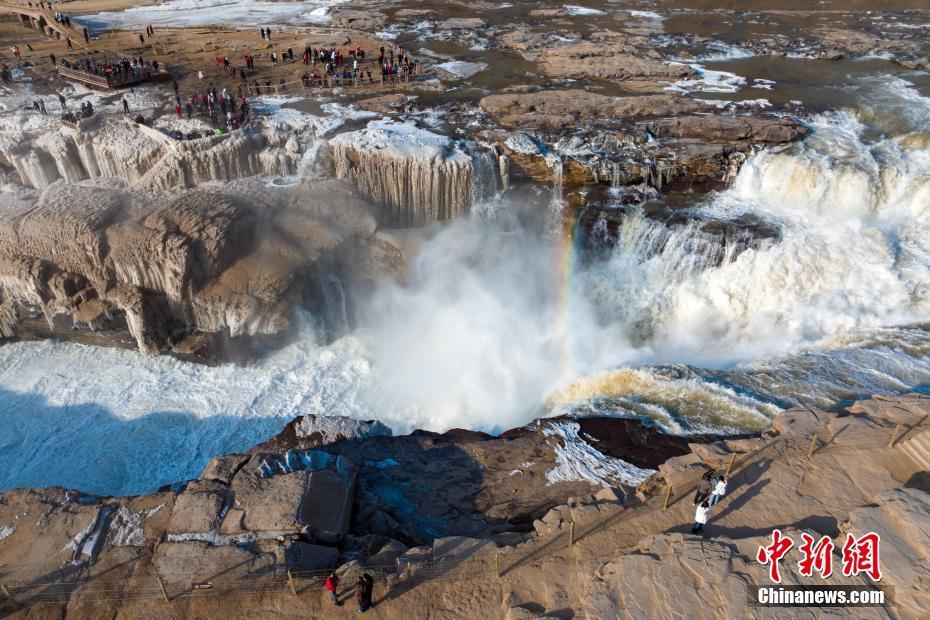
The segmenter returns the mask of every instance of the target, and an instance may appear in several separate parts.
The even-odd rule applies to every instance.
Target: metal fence
[[[23,608],[42,605],[78,605],[88,603],[116,603],[140,599],[172,601],[198,597],[278,594],[296,596],[321,590],[331,570],[289,571],[275,565],[250,569],[243,566],[216,568],[213,577],[205,577],[203,571],[187,574],[159,572],[149,556],[115,566],[67,564],[48,577],[34,579],[19,583],[0,583],[0,608]],[[410,587],[426,582],[458,580],[502,576],[537,556],[513,549],[505,553],[489,541],[441,558],[400,556],[393,564],[364,565],[351,563],[339,571],[342,591],[351,590],[360,576],[367,573],[374,579],[376,589],[390,590],[400,586]],[[573,543],[567,530],[558,533],[541,548],[544,554]],[[47,569],[48,565],[20,565],[0,567],[0,581],[12,579],[14,571]],[[254,564],[260,566],[262,556],[256,554]],[[190,556],[190,559],[203,560],[203,556]],[[113,576],[117,571],[127,576]],[[239,569],[241,574],[229,575]]]

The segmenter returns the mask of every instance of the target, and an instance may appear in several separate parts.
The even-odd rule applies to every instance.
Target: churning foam
[[[740,393],[730,388],[705,381],[698,376],[688,377],[677,377],[649,368],[636,369],[624,368],[581,378],[554,392],[547,401],[547,407],[556,414],[564,411],[567,405],[575,406],[579,403],[594,403],[612,411],[652,420],[670,432],[679,433],[761,430],[767,426],[769,419],[780,411],[780,407]]]

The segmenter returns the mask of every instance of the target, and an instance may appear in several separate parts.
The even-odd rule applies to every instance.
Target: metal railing
[[[273,595],[299,596],[321,590],[331,570],[291,571],[276,566],[250,570],[241,565],[235,567],[219,566],[212,569],[213,576],[206,576],[203,568],[194,574],[160,573],[149,556],[95,574],[96,565],[65,565],[51,575],[71,575],[12,582],[12,573],[30,569],[29,565],[0,566],[0,580],[11,580],[0,584],[0,608],[20,609],[40,605],[75,605],[100,602],[116,602],[142,599],[171,601],[209,596]],[[392,564],[350,565],[339,573],[342,590],[351,590],[360,575],[367,573],[374,579],[376,586],[384,591],[430,582],[500,577],[560,550],[568,549],[584,538],[609,527],[631,508],[617,506],[617,511],[604,518],[579,524],[567,523],[549,537],[537,537],[530,549],[509,547],[505,552],[490,540],[438,558],[401,556]],[[591,553],[586,548],[585,559],[616,555],[615,549]],[[127,577],[112,577],[108,572],[126,572]],[[49,566],[36,564],[30,570],[37,572]],[[260,566],[262,554],[256,554],[252,561]],[[235,570],[243,570],[242,575],[230,576]],[[203,562],[204,555],[189,557]]]

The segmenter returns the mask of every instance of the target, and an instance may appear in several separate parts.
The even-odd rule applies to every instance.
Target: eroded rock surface
[[[168,192],[130,191],[120,184],[56,184],[20,203],[0,205],[0,303],[5,309],[0,334],[9,337],[30,326],[30,317],[44,317],[48,331],[126,329],[141,352],[154,353],[175,347],[183,352],[196,347],[202,335],[219,334],[231,339],[241,336],[271,336],[286,332],[305,294],[313,295],[314,274],[348,246],[362,256],[369,252],[376,226],[368,205],[339,181],[320,181],[298,192],[285,190],[268,191],[258,184]],[[54,327],[63,320],[65,329]]]
[[[372,121],[365,129],[338,135],[329,141],[335,163],[336,178],[353,180],[361,193],[383,208],[378,214],[381,224],[394,227],[417,226],[465,215],[473,203],[494,187],[486,182],[497,178],[496,163],[485,154],[471,154],[456,141],[410,124],[387,121]]]

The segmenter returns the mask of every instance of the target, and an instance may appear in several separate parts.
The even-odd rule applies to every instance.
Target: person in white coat
[[[722,497],[726,493],[727,485],[727,480],[724,475],[720,475],[716,482],[709,499],[709,506],[714,506]]]
[[[710,514],[710,508],[707,501],[705,500],[696,507],[694,522],[692,528],[692,533],[696,534],[703,531],[703,526],[706,524]]]

